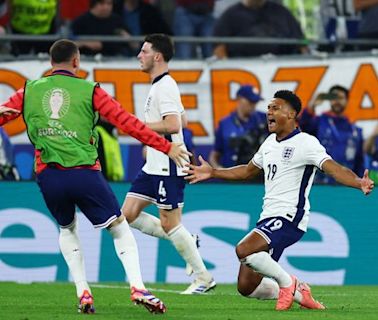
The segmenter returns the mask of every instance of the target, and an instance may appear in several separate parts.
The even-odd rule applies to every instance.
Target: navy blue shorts
[[[183,201],[184,197],[185,179],[181,176],[167,176],[151,175],[141,171],[133,182],[131,187],[126,197],[133,197],[142,199],[150,202],[156,204],[158,208],[166,210],[171,210],[179,207],[183,207],[184,203]]]
[[[286,248],[297,242],[301,239],[305,232],[297,228],[293,223],[282,217],[274,217],[265,219],[257,223],[256,228],[251,232],[255,232],[262,236],[267,242],[269,244],[270,250],[269,252],[272,258],[276,261],[278,261],[282,254],[285,248]]]
[[[60,226],[65,227],[69,226],[73,221],[75,217],[75,205],[77,205],[82,212],[91,222],[95,228],[102,228],[106,227],[119,216],[121,215],[120,207],[116,198],[109,185],[100,171],[87,169],[77,169],[61,170],[54,168],[47,168],[37,175],[37,182],[43,195],[45,201],[48,208]]]

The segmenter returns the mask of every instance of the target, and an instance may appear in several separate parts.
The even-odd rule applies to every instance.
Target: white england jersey
[[[151,87],[145,105],[144,113],[146,122],[157,122],[162,120],[164,116],[175,114],[179,118],[180,124],[180,131],[176,134],[164,135],[170,142],[179,142],[184,143],[182,130],[181,115],[185,112],[182,104],[179,90],[176,82],[167,72],[155,79]],[[177,167],[173,161],[165,154],[152,148],[147,146],[146,163],[142,169],[145,173],[153,175],[172,176],[184,176],[183,168]],[[183,148],[186,148],[183,143]]]
[[[258,151],[251,160],[254,165],[264,170],[265,186],[265,192],[262,212],[259,221],[267,218],[279,216],[283,217],[294,223],[301,230],[306,231],[308,225],[310,205],[308,198],[315,174],[317,168],[321,169],[324,161],[332,158],[326,153],[325,148],[321,145],[317,138],[306,133],[301,132],[297,129],[282,141],[276,141],[276,134],[271,134],[260,147]]]

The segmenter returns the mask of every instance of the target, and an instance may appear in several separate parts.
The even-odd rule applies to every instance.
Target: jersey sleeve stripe
[[[324,158],[320,161],[320,162],[318,166],[318,169],[319,167],[322,171],[322,166],[326,160],[330,160],[333,159],[329,156],[328,156]]]
[[[168,111],[160,114],[162,115],[160,116],[175,115],[180,115],[180,113],[178,112],[172,111]]]
[[[256,163],[254,159],[252,158],[251,160],[252,164],[259,168],[259,169],[263,169],[260,165]]]

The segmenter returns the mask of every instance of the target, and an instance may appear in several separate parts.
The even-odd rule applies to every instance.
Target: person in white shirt
[[[306,283],[301,282],[294,276],[289,274],[277,263],[284,249],[299,241],[307,229],[310,206],[308,198],[316,168],[320,169],[334,178],[340,183],[360,190],[367,195],[373,190],[374,184],[368,177],[367,169],[361,179],[349,169],[340,165],[331,158],[316,138],[300,131],[296,126],[296,119],[301,109],[301,101],[293,92],[286,90],[281,90],[276,92],[268,107],[267,114],[268,128],[271,133],[264,142],[248,164],[233,167],[226,169],[214,169],[200,156],[200,166],[187,164],[188,168],[185,172],[189,174],[186,179],[193,183],[212,178],[220,178],[230,180],[240,180],[252,178],[258,174],[260,170],[264,170],[265,192],[262,212],[255,228],[240,241],[236,248],[236,253],[241,263],[238,278],[238,290],[243,296],[260,299],[277,299],[276,310],[286,310],[290,308],[294,301],[308,309],[325,309],[321,303],[313,299],[310,288]]]
[[[207,270],[197,248],[196,241],[188,231],[181,223],[185,182],[183,168],[179,167],[161,152],[156,152],[151,148],[147,146],[146,163],[134,181],[126,196],[122,211],[131,226],[147,234],[161,238],[170,240],[179,253],[187,263],[187,268],[195,274],[195,280],[182,294],[201,294],[214,288],[216,284],[212,276]],[[185,112],[182,104],[179,90],[176,81],[168,74],[168,63],[173,56],[174,48],[171,39],[163,34],[153,34],[146,37],[138,57],[142,71],[149,74],[152,82],[151,88],[145,104],[145,122],[147,126],[167,139],[182,144],[182,148],[186,149],[183,138],[182,128],[186,121]],[[143,211],[151,203],[155,204],[159,210],[160,219]]]

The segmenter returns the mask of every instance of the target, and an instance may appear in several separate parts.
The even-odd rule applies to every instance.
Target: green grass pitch
[[[147,310],[140,306],[134,306],[129,299],[129,290],[125,284],[113,283],[92,284],[92,289],[95,299],[96,315],[86,315],[78,314],[76,310],[76,300],[74,285],[69,283],[44,283],[22,284],[7,282],[0,282],[0,320],[9,320],[78,319],[82,318],[98,320],[103,319],[127,319],[131,320],[146,319],[188,319],[192,320],[199,319],[209,320],[282,319],[302,320],[311,319],[338,319],[342,320],[355,319],[378,319],[378,286],[313,286],[313,295],[328,306],[326,311],[308,310],[302,310],[295,304],[291,310],[282,312],[274,311],[275,301],[260,301],[244,298],[237,294],[235,285],[218,285],[214,291],[208,294],[200,296],[185,296],[177,294],[186,287],[185,285],[161,284],[149,284],[148,287],[167,304],[167,313],[163,315],[150,315]]]

